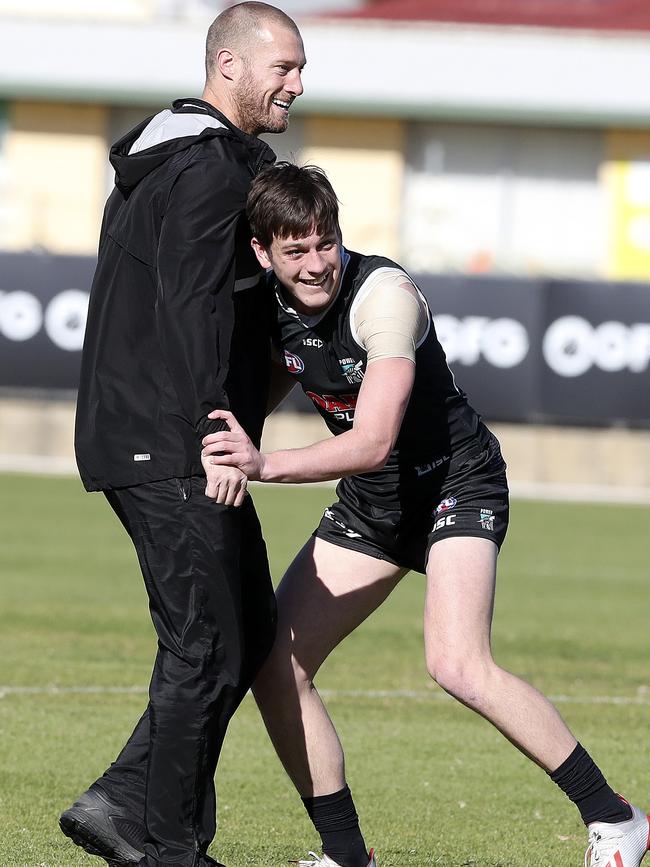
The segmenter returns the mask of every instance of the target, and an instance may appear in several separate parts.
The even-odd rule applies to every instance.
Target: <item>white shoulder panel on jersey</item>
[[[198,109],[191,113],[178,113],[166,108],[153,117],[129,151],[129,156],[172,139],[198,135],[207,127],[217,128],[226,126],[216,118]]]
[[[382,358],[405,357],[414,362],[416,349],[427,336],[430,325],[429,309],[423,296],[406,272],[397,268],[383,267],[372,272],[361,287],[352,304],[350,313],[352,334],[355,340],[368,354],[367,364]]]

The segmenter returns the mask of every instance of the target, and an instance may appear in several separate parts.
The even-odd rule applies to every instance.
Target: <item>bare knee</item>
[[[272,702],[285,701],[313,688],[312,677],[291,651],[280,647],[276,644],[260,670],[253,685],[253,692],[258,704]]]
[[[490,675],[495,667],[492,657],[468,656],[458,653],[447,653],[427,654],[427,669],[429,674],[442,689],[463,703],[473,707],[481,705],[483,697],[489,689],[489,683]]]

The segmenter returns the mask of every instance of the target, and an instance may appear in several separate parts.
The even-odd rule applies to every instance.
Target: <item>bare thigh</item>
[[[313,536],[305,545],[290,565],[277,590],[278,610],[278,626],[276,642],[272,656],[289,652],[308,677],[313,678],[321,664],[335,647],[385,601],[406,571],[388,562],[332,544]]]
[[[454,537],[439,541],[431,547],[427,567],[427,584],[424,627],[426,656],[430,673],[434,676],[443,666],[467,663],[472,659],[491,659],[490,642],[495,590],[497,551],[496,545],[487,539],[472,537]]]

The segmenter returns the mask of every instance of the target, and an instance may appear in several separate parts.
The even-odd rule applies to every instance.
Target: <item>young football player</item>
[[[336,195],[321,169],[282,163],[263,171],[252,183],[247,208],[257,260],[268,270],[276,297],[275,334],[277,352],[284,358],[285,391],[298,382],[335,436],[304,448],[259,453],[231,413],[217,410],[211,416],[226,420],[230,429],[204,438],[204,461],[238,467],[255,481],[296,483],[341,478],[334,503],[288,569],[278,589],[279,623],[275,646],[254,685],[254,693],[272,741],[320,836],[324,855],[297,862],[304,867],[373,867],[375,859],[366,847],[346,779],[342,746],[312,680],[331,651],[384,601],[409,569],[427,574],[424,625],[426,662],[430,675],[444,690],[492,723],[519,750],[540,766],[577,806],[589,833],[588,867],[638,867],[649,846],[649,817],[616,794],[552,705],[537,689],[495,664],[490,645],[497,556],[508,526],[508,485],[499,443],[471,406],[448,368],[427,303],[410,276],[392,260],[350,252],[342,247]]]

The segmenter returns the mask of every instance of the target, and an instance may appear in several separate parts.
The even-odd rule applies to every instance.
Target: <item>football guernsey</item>
[[[487,535],[500,545],[507,526],[507,488],[498,444],[456,384],[435,331],[431,312],[427,309],[428,322],[416,346],[414,384],[395,446],[383,468],[342,479],[336,490],[341,501],[326,511],[317,534],[328,538],[333,532],[338,538],[329,540],[422,571],[422,561],[432,542],[446,535]],[[271,274],[277,302],[274,340],[290,374],[298,381],[334,435],[352,429],[357,400],[369,360],[357,331],[354,314],[371,276],[376,283],[379,272],[403,272],[400,266],[387,258],[343,251],[342,275],[338,292],[328,308],[313,316],[301,315],[292,307],[291,297]],[[485,478],[481,479],[482,502],[475,502],[471,492],[472,473],[484,476],[501,475],[493,492]],[[460,469],[468,517],[461,520],[452,484]],[[411,539],[407,545],[418,552],[406,554],[398,546],[416,531],[418,540]],[[485,520],[480,523],[481,505]],[[451,514],[444,513],[451,504]]]

